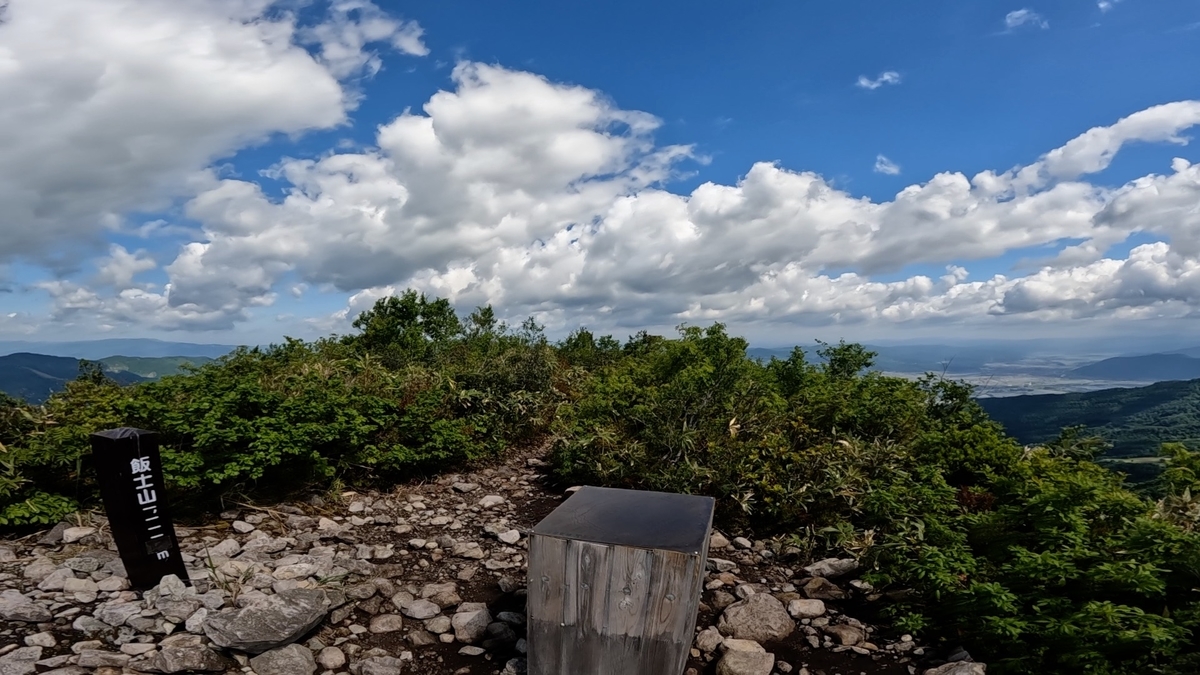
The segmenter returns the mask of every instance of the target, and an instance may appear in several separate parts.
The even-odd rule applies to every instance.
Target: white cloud
[[[430,52],[422,41],[423,29],[414,21],[407,22],[393,19],[368,0],[334,0],[330,7],[330,15],[327,21],[300,31],[300,40],[320,45],[320,59],[335,77],[344,78],[360,72],[373,76],[383,65],[379,55],[366,49],[369,44],[385,42],[403,53],[423,57]]]
[[[1116,4],[1118,4],[1123,0],[1098,0],[1097,4],[1099,9],[1103,14],[1109,11],[1114,8]]]
[[[355,102],[336,73],[371,73],[377,66],[365,45],[396,39],[410,24],[346,29],[346,22],[373,22],[370,12],[335,9],[320,40],[283,15],[267,16],[265,0],[95,1],[84,27],[80,0],[53,3],[14,2],[13,18],[0,31],[0,84],[15,84],[21,100],[0,99],[0,155],[0,207],[14,215],[0,231],[0,250],[10,255],[47,255],[98,230],[100,224],[149,239],[186,237],[174,259],[113,246],[91,285],[62,278],[38,285],[53,300],[52,325],[202,330],[234,328],[286,293],[307,299],[338,292],[351,298],[344,310],[311,321],[322,330],[345,330],[351,317],[383,294],[411,286],[453,299],[463,309],[490,301],[515,318],[532,313],[553,327],[584,324],[620,328],[715,320],[764,324],[918,324],[993,325],[1083,318],[1114,319],[1196,315],[1200,220],[1200,168],[1179,158],[1167,172],[1112,186],[1084,179],[1106,169],[1120,149],[1133,142],[1185,143],[1187,129],[1200,124],[1200,101],[1185,101],[1152,107],[1082,134],[1023,166],[975,174],[943,172],[879,201],[853,195],[815,173],[756,162],[736,184],[704,183],[685,195],[662,187],[691,148],[653,143],[659,120],[647,113],[625,110],[596,91],[493,65],[459,63],[451,88],[380,126],[373,147],[342,146],[316,159],[284,159],[270,173],[289,188],[279,200],[250,180],[226,177],[211,167],[216,158],[270,135],[338,126]],[[1017,249],[1062,249],[1029,276],[970,279],[969,268]],[[162,220],[135,229],[123,222],[131,212],[188,192],[184,215],[201,225],[199,236]],[[1106,252],[1136,232],[1161,240],[1110,260]],[[937,278],[916,274],[885,283],[874,278],[912,265],[946,267]],[[320,50],[319,60],[295,45],[311,38]],[[880,155],[879,170],[899,169]],[[39,100],[51,116],[26,107]],[[22,68],[5,69],[11,52]]]
[[[420,54],[419,25],[388,19],[369,2],[337,2],[322,23],[299,27],[294,16],[263,0],[9,0],[0,30],[0,175],[0,258],[23,257],[69,265],[81,250],[99,244],[103,232],[124,229],[129,214],[165,208],[171,197],[190,194],[194,174],[220,158],[279,133],[293,134],[343,125],[357,98],[338,79],[376,68],[377,58],[366,50],[369,43],[384,42]],[[321,61],[314,59],[299,43],[308,38],[321,43]]]
[[[1027,8],[1022,9],[1009,12],[1005,17],[1005,24],[1007,29],[1012,30],[1024,25],[1028,25],[1035,26],[1044,30],[1050,28],[1048,23],[1039,13]]]
[[[108,259],[100,263],[97,281],[102,284],[112,287],[118,291],[133,287],[133,279],[137,274],[155,269],[157,265],[145,250],[141,250],[131,253],[121,246],[115,244],[110,247],[110,254]]]
[[[491,66],[461,64],[455,74],[457,89],[436,94],[420,114],[406,113],[380,129],[378,149],[281,164],[277,174],[296,186],[282,203],[272,203],[250,182],[217,179],[189,205],[189,215],[205,224],[208,242],[192,244],[171,266],[171,304],[186,305],[214,326],[232,326],[250,306],[269,304],[285,273],[354,294],[349,307],[321,325],[340,325],[380,296],[411,285],[467,306],[495,302],[517,315],[533,313],[552,325],[638,325],[709,320],[816,323],[978,321],[1022,315],[1033,320],[1188,311],[1199,248],[1200,169],[1178,159],[1171,172],[1111,189],[1076,180],[1104,169],[1124,144],[1137,141],[1180,142],[1183,129],[1198,123],[1192,101],[1158,106],[1082,134],[1027,166],[969,177],[947,172],[901,190],[892,201],[876,203],[835,188],[818,175],[759,162],[735,185],[704,184],[684,196],[654,187],[686,148],[654,148],[647,136],[657,122],[644,114],[618,110],[594,92]],[[958,266],[938,280],[920,276],[884,284],[870,276],[914,265],[990,259],[1016,249],[1053,245],[1065,239],[1083,240],[1031,277],[967,282],[967,270]],[[1171,242],[1140,249],[1126,261],[1101,259],[1107,249],[1137,231],[1155,233]],[[1069,290],[1063,297],[1085,299],[1052,303],[1045,289],[1056,283]],[[1129,289],[1153,279],[1159,283],[1148,296],[1135,297]]]
[[[899,175],[901,171],[900,166],[888,159],[885,155],[878,154],[874,166],[874,172],[890,175]]]
[[[886,85],[896,85],[901,83],[901,77],[899,73],[895,71],[884,71],[877,78],[871,79],[864,75],[860,75],[856,83],[858,87],[870,90],[874,90]]]

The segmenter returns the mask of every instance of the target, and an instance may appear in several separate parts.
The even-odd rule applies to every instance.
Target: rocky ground
[[[270,507],[238,506],[204,527],[177,528],[191,584],[171,576],[146,593],[131,591],[103,518],[93,514],[37,534],[0,543],[0,675],[121,675],[125,673],[223,672],[274,675],[524,674],[526,532],[570,494],[547,486],[536,451],[516,454],[493,466],[431,482],[404,485],[387,494],[344,493],[335,503],[315,496],[308,502]],[[986,670],[964,653],[936,655],[909,636],[864,624],[843,612],[878,599],[869,585],[855,578],[854,560],[797,561],[776,544],[714,532],[688,675],[911,675],[980,675]]]

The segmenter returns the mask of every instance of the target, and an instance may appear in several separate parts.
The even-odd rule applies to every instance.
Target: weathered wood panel
[[[563,602],[565,593],[566,541],[557,538],[537,536],[530,539],[528,595],[527,604],[529,620],[527,630],[528,652],[538,654],[537,659],[530,659],[529,675],[559,675],[564,644],[563,617]]]
[[[541,534],[536,527],[530,537],[529,572],[529,672],[533,675],[680,675],[684,670],[693,637],[707,551],[707,533],[711,525],[711,499],[706,508],[696,509],[696,497],[609,489],[602,494],[585,495],[570,510],[571,500],[546,519],[554,525]],[[657,521],[652,507],[644,514],[626,504],[616,508],[611,501],[624,493],[655,508],[670,504],[670,498],[680,498],[691,517],[703,517],[702,523],[688,522],[688,531],[703,529],[705,536],[694,546],[677,536],[663,536],[669,548],[648,548],[644,545],[655,522],[678,524],[681,515],[677,510]],[[631,524],[633,545],[618,543],[623,533],[617,523],[601,522],[613,514],[637,514],[638,522]],[[577,523],[581,534],[599,533],[600,542],[569,535]]]

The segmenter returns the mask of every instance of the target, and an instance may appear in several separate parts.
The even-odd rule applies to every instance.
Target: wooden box
[[[537,525],[530,534],[528,602],[528,672],[532,675],[680,675],[684,670],[693,639],[705,568],[714,502],[713,498],[645,491],[583,487]]]

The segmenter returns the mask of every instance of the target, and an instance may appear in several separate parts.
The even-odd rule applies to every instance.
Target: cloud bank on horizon
[[[1175,157],[1164,170],[1111,185],[1094,180],[1131,143],[1186,145],[1200,118],[1200,100],[1164,101],[1066,139],[1020,166],[965,173],[948,169],[899,189],[890,200],[872,199],[816,172],[765,159],[749,166],[735,183],[703,182],[688,191],[671,186],[704,158],[694,145],[657,142],[665,121],[648,112],[626,109],[600,91],[502,64],[463,59],[453,66],[448,85],[414,109],[391,112],[366,146],[332,145],[314,157],[278,156],[255,177],[229,170],[227,158],[275,139],[348,128],[370,93],[369,82],[388,62],[429,58],[419,21],[392,16],[367,0],[335,0],[303,14],[273,0],[11,0],[0,29],[0,119],[0,262],[10,294],[40,298],[41,305],[0,314],[0,336],[236,331],[291,297],[305,310],[293,320],[315,332],[341,331],[377,298],[411,287],[452,300],[462,311],[490,302],[511,318],[532,314],[552,330],[583,325],[616,330],[722,321],[741,326],[996,327],[1041,326],[1079,320],[1182,319],[1200,316],[1200,165]],[[1029,274],[971,279],[971,266],[1033,247],[1051,251]],[[1033,10],[1016,10],[1004,19],[1008,27],[1048,24]],[[869,171],[896,177],[900,165],[879,153]],[[907,86],[893,70],[857,87]],[[896,274],[914,265],[938,266],[942,274]],[[1115,257],[1108,251],[1135,236],[1146,241]]]

